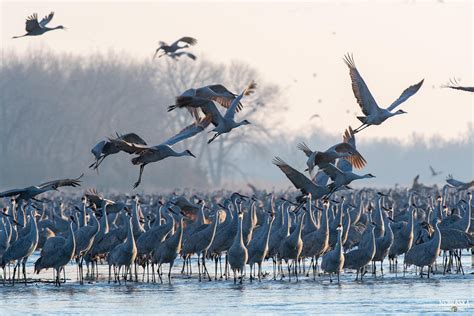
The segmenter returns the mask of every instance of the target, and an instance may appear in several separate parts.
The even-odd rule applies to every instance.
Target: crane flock
[[[349,125],[343,136],[343,141],[325,150],[313,150],[303,141],[296,147],[305,154],[307,169],[299,172],[277,156],[272,161],[296,188],[296,192],[269,192],[250,186],[250,195],[222,190],[211,192],[182,190],[172,194],[128,195],[122,194],[106,196],[93,189],[88,190],[81,196],[75,195],[59,198],[52,193],[63,187],[79,187],[82,177],[50,181],[39,185],[0,192],[4,205],[0,215],[0,265],[3,270],[3,284],[20,279],[20,263],[23,280],[27,285],[26,263],[36,250],[40,254],[33,267],[36,274],[48,268],[53,270],[55,286],[66,281],[66,267],[72,260],[76,262],[79,283],[83,284],[85,278],[99,280],[99,266],[108,265],[108,282],[138,282],[140,268],[142,273],[141,279],[153,282],[163,282],[163,265],[168,264],[168,283],[172,282],[172,268],[181,261],[181,275],[193,275],[193,259],[197,266],[198,281],[232,278],[234,283],[251,280],[294,278],[297,283],[302,276],[313,279],[337,276],[338,284],[342,273],[355,269],[357,281],[370,271],[376,278],[377,272],[376,262],[380,262],[380,274],[384,277],[383,262],[388,258],[390,271],[398,276],[398,258],[403,255],[403,275],[410,265],[417,267],[421,276],[433,274],[464,273],[461,260],[462,250],[473,248],[472,188],[474,181],[462,182],[449,175],[443,188],[424,187],[415,180],[412,189],[351,189],[352,181],[376,177],[370,173],[361,175],[353,172],[353,168],[362,169],[369,163],[356,148],[356,134],[373,125],[380,125],[389,118],[406,112],[396,108],[419,91],[424,80],[409,87],[387,108],[379,107],[355,65],[353,55],[343,57],[349,71],[354,96],[364,115],[356,117],[363,124],[354,130]],[[139,177],[133,188],[140,186],[145,165],[172,157],[196,156],[189,150],[175,151],[174,145],[202,133],[209,127],[214,134],[208,141],[209,146],[216,138],[241,126],[251,124],[246,120],[236,121],[236,115],[243,110],[245,97],[256,92],[256,83],[252,81],[236,95],[220,83],[189,89],[178,95],[168,111],[185,108],[195,120],[175,135],[152,147],[140,136],[133,132],[102,139],[91,150],[95,160],[89,167],[97,170],[106,157],[121,152],[133,155],[132,164],[140,166]],[[196,55],[184,50],[198,43],[195,38],[185,36],[169,45],[161,41],[153,57],[167,56],[173,60],[185,55],[195,61]],[[52,12],[39,22],[36,13],[26,18],[26,35],[13,37],[37,36],[64,26],[46,27],[54,16]],[[461,87],[455,79],[445,87],[472,92],[472,87]],[[265,261],[272,261],[272,272],[261,268]],[[208,262],[215,263],[213,276],[208,269]],[[433,176],[441,174],[429,166]],[[13,274],[5,268],[13,264]],[[443,263],[436,261],[441,254]]]

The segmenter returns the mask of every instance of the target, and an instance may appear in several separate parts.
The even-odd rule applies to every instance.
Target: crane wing
[[[363,157],[351,144],[342,142],[334,146],[334,149],[339,153],[349,153],[353,154],[344,158],[349,161],[354,167],[358,169],[362,169],[365,165],[366,161]]]
[[[460,86],[457,80],[455,79],[450,79],[450,82],[442,87],[445,88],[449,88],[464,91],[470,92],[474,92],[474,87]]]
[[[354,148],[356,148],[355,134],[351,126],[349,126],[347,130],[346,128],[344,135],[343,136],[343,141],[344,143],[348,143]]]
[[[27,32],[31,32],[35,30],[36,29],[40,28],[40,26],[37,19],[37,15],[38,14],[34,13],[33,14],[26,18],[26,26],[25,28]]]
[[[128,133],[119,136],[121,139],[127,142],[128,142],[141,145],[147,145],[147,143],[138,135],[134,133]]]
[[[81,174],[78,178],[72,179],[65,179],[55,180],[43,183],[39,185],[39,188],[44,189],[49,188],[50,190],[54,190],[60,187],[68,186],[75,187],[80,186],[81,181],[80,180],[83,176],[85,174]]]
[[[193,38],[193,37],[186,36],[179,39],[170,46],[176,45],[180,43],[181,42],[183,42],[190,45],[193,45],[197,44],[197,39]]]
[[[280,169],[293,184],[297,189],[301,190],[303,194],[306,194],[313,191],[311,188],[315,185],[311,180],[301,173],[295,169],[290,166],[279,157],[275,157],[272,162],[274,164]]]
[[[22,189],[14,189],[6,191],[0,193],[0,198],[7,197],[16,196],[26,191],[26,189],[24,188]]]
[[[130,142],[128,142],[120,138],[120,136],[114,139],[109,138],[109,141],[122,151],[126,152],[130,154],[138,154],[150,149],[150,147],[146,145],[137,144]]]
[[[367,116],[380,110],[376,102],[367,86],[357,69],[354,61],[351,55],[347,54],[344,59],[344,61],[350,70],[350,74],[352,85],[352,89],[356,99],[363,113]]]
[[[403,91],[399,98],[392,103],[387,109],[388,111],[392,111],[393,110],[399,105],[404,102],[418,91],[422,85],[424,81],[424,79],[418,83],[409,87]]]
[[[453,178],[452,175],[449,175],[446,180],[447,183],[452,186],[455,187],[461,186],[465,184],[465,183],[460,181]]]
[[[186,127],[177,134],[172,137],[163,143],[170,146],[179,142],[185,139],[190,138],[200,133],[201,132],[210,124],[211,120],[211,116],[209,115],[202,119]]]
[[[256,87],[256,83],[252,80],[249,85],[244,89],[244,91],[233,100],[231,105],[227,110],[224,116],[225,119],[234,120],[236,110],[237,111],[238,106],[242,107],[240,101],[243,97],[253,93]]]
[[[50,14],[46,16],[39,22],[39,26],[42,28],[44,28],[52,19],[54,15],[54,12],[51,12]]]
[[[331,179],[331,180],[335,181],[335,179],[339,176],[343,175],[343,172],[331,163],[326,163],[322,168],[322,169]]]
[[[305,142],[300,142],[297,146],[298,149],[304,152],[307,157],[309,158],[313,153],[313,152],[308,146]]]
[[[313,182],[322,187],[326,186],[329,179],[329,175],[324,172],[323,170],[319,170],[316,174],[313,179]]]

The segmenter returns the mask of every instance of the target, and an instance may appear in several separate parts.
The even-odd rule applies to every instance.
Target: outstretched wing
[[[392,111],[394,109],[399,105],[404,102],[418,91],[422,85],[424,81],[424,79],[418,83],[409,87],[403,91],[399,98],[392,103],[387,109],[388,111]]]
[[[123,140],[127,142],[128,142],[141,145],[147,145],[147,144],[141,137],[134,133],[128,133],[126,134],[118,136]]]
[[[335,179],[343,174],[343,172],[331,163],[326,163],[322,168],[322,169],[331,179],[331,180],[335,181]]]
[[[210,124],[211,120],[211,116],[209,115],[202,119],[186,127],[177,134],[169,139],[165,142],[163,143],[170,146],[179,142],[185,139],[190,138],[196,135],[201,132]]]
[[[95,188],[91,188],[87,190],[86,190],[84,194],[86,196],[87,200],[94,204],[98,207],[100,207],[102,199],[103,199],[102,194],[101,196]]]
[[[450,82],[442,87],[445,88],[449,88],[464,91],[470,92],[474,92],[474,87],[460,86],[457,80],[455,79],[450,79]]]
[[[334,146],[334,149],[339,153],[350,153],[352,154],[344,159],[348,160],[356,169],[361,169],[365,166],[366,162],[366,161],[360,153],[351,144],[343,142],[338,144]]]
[[[110,138],[109,137],[109,141],[118,148],[122,151],[126,152],[130,154],[138,154],[150,149],[150,147],[146,145],[137,144],[130,142],[128,142],[120,138],[120,136],[114,139]]]
[[[40,26],[38,22],[37,15],[38,14],[34,13],[33,14],[26,18],[26,26],[25,28],[27,32],[31,32],[35,30],[36,29],[40,28]]]
[[[197,44],[197,40],[196,39],[191,37],[186,36],[184,37],[183,37],[174,42],[171,46],[177,45],[181,42],[191,45],[193,45]]]
[[[6,191],[0,193],[0,198],[7,197],[16,196],[26,191],[26,189],[24,188],[22,189],[14,189]]]
[[[254,91],[256,87],[256,83],[252,80],[249,85],[244,89],[244,91],[233,100],[231,105],[227,110],[224,116],[224,118],[230,120],[234,120],[235,114],[236,111],[239,106],[241,106],[240,101],[243,97],[244,95],[248,95],[254,92]]]
[[[298,149],[304,152],[307,157],[309,158],[312,154],[313,152],[308,146],[305,142],[300,142],[297,146]]]
[[[311,180],[301,173],[295,169],[290,166],[279,157],[275,157],[272,162],[274,164],[282,171],[293,184],[297,188],[301,190],[305,194],[311,192],[311,187],[316,186]]]
[[[46,16],[39,22],[39,26],[42,28],[44,28],[52,19],[54,15],[54,12],[51,12],[50,14]]]
[[[344,59],[344,61],[350,70],[350,74],[352,85],[352,89],[356,99],[363,113],[367,116],[380,110],[376,102],[367,86],[357,69],[355,65],[352,55],[347,54]]]
[[[355,134],[351,126],[349,126],[347,130],[346,128],[344,135],[343,136],[343,141],[344,143],[348,143],[354,148],[356,148]]]
[[[78,178],[72,179],[65,179],[55,180],[43,183],[39,185],[39,188],[44,189],[48,188],[52,190],[56,189],[60,187],[68,186],[75,187],[80,186],[81,181],[79,180],[83,177],[82,173]]]

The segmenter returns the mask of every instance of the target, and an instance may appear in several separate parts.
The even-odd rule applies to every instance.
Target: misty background
[[[90,149],[98,142],[119,133],[136,132],[151,145],[160,144],[194,121],[185,110],[167,112],[167,106],[174,103],[174,98],[188,88],[221,83],[238,94],[252,79],[258,82],[256,94],[243,99],[244,110],[236,115],[238,120],[246,118],[252,123],[219,138],[208,147],[206,141],[212,134],[205,133],[176,145],[178,150],[190,149],[198,158],[172,158],[146,166],[141,190],[172,190],[177,187],[205,189],[221,188],[238,189],[250,183],[270,189],[291,187],[291,183],[271,161],[274,156],[279,156],[298,170],[304,170],[306,158],[295,146],[303,140],[314,150],[324,150],[342,139],[343,129],[360,125],[355,116],[361,113],[352,92],[348,70],[341,58],[348,52],[353,53],[358,69],[381,107],[387,107],[406,87],[426,78],[420,91],[400,107],[408,113],[367,129],[356,136],[358,148],[369,164],[357,173],[373,173],[377,178],[356,182],[353,186],[378,186],[409,185],[418,173],[423,184],[441,184],[450,172],[457,179],[466,181],[474,179],[473,95],[440,87],[452,77],[465,85],[473,85],[473,1],[407,0],[314,1],[292,2],[262,0],[258,2],[174,1],[50,1],[32,0],[27,2],[0,1],[1,58],[0,63],[0,190],[39,184],[47,180],[77,176],[84,172],[84,188],[96,187],[100,190],[130,190],[137,178],[139,168],[130,164],[131,156],[122,153],[106,158],[98,174],[86,167],[94,161]],[[151,60],[159,40],[170,42],[184,35],[196,37],[199,43],[189,50],[199,58],[195,63],[184,57],[177,61],[166,58]],[[11,36],[24,34],[25,18],[36,11],[40,18],[51,11],[56,11],[50,26],[65,25],[68,31],[53,31],[41,36],[12,40]],[[444,173],[436,177],[431,176],[429,165]]]
[[[278,127],[292,106],[278,85],[263,80],[255,66],[242,62],[215,63],[202,57],[194,62],[185,58],[177,61],[167,58],[138,60],[126,54],[112,51],[84,56],[53,52],[47,49],[31,51],[28,57],[11,52],[4,52],[0,69],[1,100],[0,149],[1,154],[0,189],[32,185],[55,178],[76,177],[84,172],[84,187],[97,187],[102,190],[130,190],[138,175],[139,168],[130,164],[131,156],[121,153],[106,158],[98,174],[86,167],[94,160],[90,150],[97,142],[116,133],[137,132],[151,145],[159,144],[194,121],[186,110],[167,111],[167,106],[174,103],[174,98],[186,89],[214,83],[222,83],[234,92],[240,92],[252,78],[258,82],[258,90],[254,95],[244,98],[244,110],[236,116],[240,119],[247,119],[253,123],[221,137],[209,146],[206,142],[211,134],[205,133],[176,145],[179,150],[190,149],[198,158],[172,158],[146,166],[141,190],[149,191],[181,187],[202,189],[225,188],[242,188],[248,183],[267,188],[286,188],[291,184],[270,160],[277,155],[301,171],[305,168],[306,156],[295,148],[298,142],[305,141],[313,149],[323,150],[342,139],[343,130],[339,134],[326,132],[324,119],[301,117],[302,122],[310,120],[315,130],[301,135],[290,134]],[[470,180],[473,175],[473,128],[471,123],[465,135],[453,140],[444,140],[439,134],[428,138],[414,134],[405,142],[387,138],[364,140],[364,131],[356,136],[358,149],[368,161],[366,168],[358,172],[375,174],[377,178],[357,184],[367,186],[410,185],[414,175],[421,174],[420,181],[425,184],[441,183],[449,173],[462,180]],[[429,164],[444,174],[433,178],[428,168]],[[381,126],[370,129],[385,128]]]

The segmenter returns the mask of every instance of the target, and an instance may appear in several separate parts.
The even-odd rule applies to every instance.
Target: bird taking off
[[[36,36],[41,35],[49,31],[50,31],[58,29],[66,29],[65,27],[61,25],[51,28],[50,28],[46,26],[52,19],[54,15],[54,12],[51,12],[49,15],[45,16],[42,20],[38,22],[38,17],[36,13],[33,14],[26,19],[26,26],[25,28],[27,33],[23,35],[19,36],[15,36],[11,38],[18,38],[28,36]]]
[[[385,109],[379,107],[366,84],[357,69],[352,55],[347,54],[344,59],[344,61],[349,68],[352,85],[352,89],[355,97],[362,111],[365,116],[356,116],[363,124],[353,131],[356,133],[372,125],[379,125],[392,116],[407,113],[401,109],[395,112],[392,112],[396,107],[404,102],[412,96],[419,90],[423,83],[424,79],[418,83],[409,87],[403,91],[399,98],[394,101],[390,106]]]
[[[181,38],[169,45],[167,43],[160,41],[159,44],[160,45],[156,50],[154,55],[153,58],[157,57],[155,56],[161,57],[165,55],[168,55],[174,58],[179,56],[182,54],[176,55],[177,51],[194,45],[198,42],[197,41],[196,39],[191,37],[186,36]],[[188,57],[192,58],[190,59],[195,59],[195,56],[191,54],[191,57],[188,52]],[[162,50],[163,52],[161,55],[157,55],[161,52]]]

